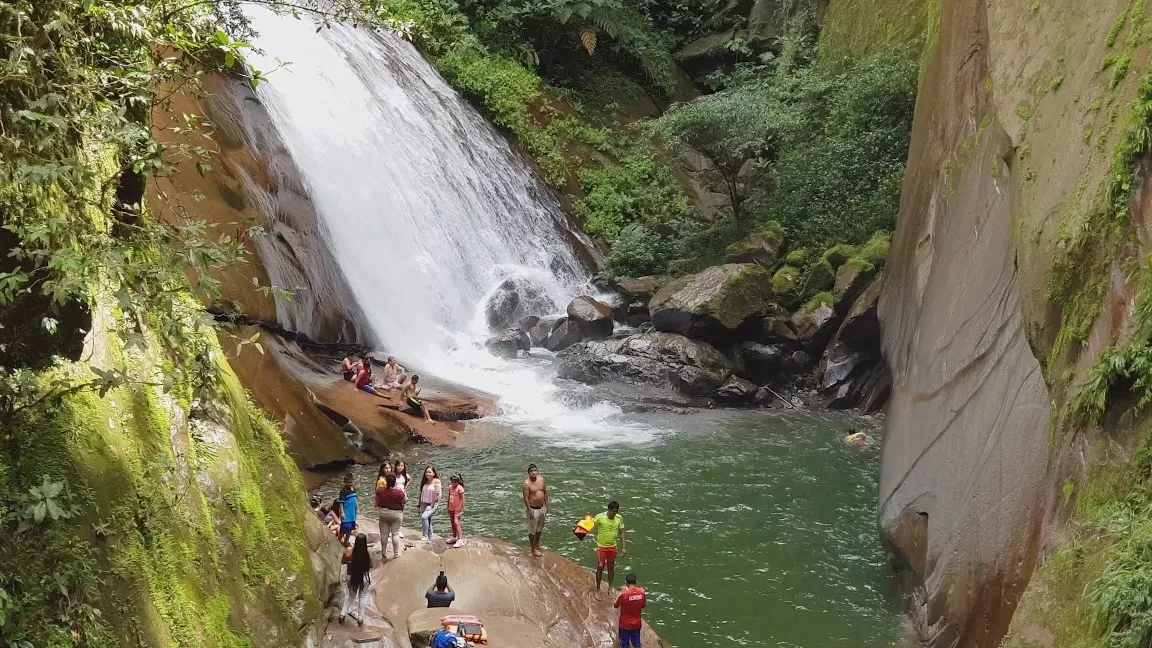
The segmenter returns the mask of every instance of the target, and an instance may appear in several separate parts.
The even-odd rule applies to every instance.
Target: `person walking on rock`
[[[528,466],[528,477],[523,483],[522,492],[526,515],[531,553],[539,558],[544,555],[540,542],[547,515],[548,495],[545,479],[541,476],[535,463]]]
[[[387,560],[387,549],[390,538],[393,548],[393,558],[399,558],[402,552],[402,531],[403,513],[407,498],[406,492],[396,487],[397,482],[394,474],[388,473],[384,476],[385,482],[383,486],[378,485],[375,492],[375,504],[380,510],[379,514],[381,553],[381,559]]]
[[[434,539],[432,520],[433,515],[437,512],[442,495],[442,486],[435,469],[430,466],[425,469],[421,485],[421,489],[419,505],[419,510],[421,517],[423,536],[426,540],[430,541]]]
[[[345,480],[337,500],[340,510],[339,516],[341,520],[339,535],[341,542],[346,541],[352,531],[357,528],[358,510],[358,496],[350,473],[345,476]]]
[[[370,574],[371,562],[366,535],[357,534],[347,569],[348,576],[345,595],[339,618],[339,623],[344,623],[345,617],[350,611],[355,600],[357,604],[357,612],[353,617],[358,621],[358,625],[363,626],[365,609],[369,595],[371,579]]]
[[[626,555],[625,538],[625,528],[623,518],[619,514],[619,502],[613,501],[608,504],[606,512],[601,513],[594,517],[597,547],[596,591],[599,595],[603,573],[607,568],[609,591],[613,587],[614,579],[614,571],[617,554]],[[619,551],[616,545],[619,541]]]
[[[458,472],[451,475],[448,497],[448,511],[450,518],[453,537],[448,541],[448,545],[459,548],[464,546],[463,534],[461,520],[464,509],[466,497],[462,475]]]
[[[646,604],[646,592],[637,585],[637,577],[633,572],[626,575],[627,588],[615,599],[614,607],[620,610],[619,624],[618,628],[621,648],[628,648],[632,646],[636,648],[641,648],[642,611]]]

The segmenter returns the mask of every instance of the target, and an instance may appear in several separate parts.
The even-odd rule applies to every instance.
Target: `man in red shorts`
[[[614,581],[614,569],[617,556],[617,541],[619,541],[619,555],[626,555],[625,539],[624,535],[625,529],[623,520],[619,513],[619,502],[613,501],[608,504],[606,512],[598,514],[594,519],[598,556],[596,576],[596,589],[599,596],[603,573],[606,567],[608,574],[609,591]]]

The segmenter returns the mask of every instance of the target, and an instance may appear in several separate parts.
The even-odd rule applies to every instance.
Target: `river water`
[[[803,648],[892,646],[898,642],[899,614],[894,582],[874,526],[879,454],[843,447],[843,432],[849,425],[877,433],[877,424],[867,418],[828,413],[711,410],[692,415],[637,414],[633,423],[652,431],[635,441],[625,433],[593,443],[556,442],[500,424],[472,424],[458,448],[414,448],[405,457],[412,475],[433,464],[443,477],[457,470],[464,474],[468,495],[464,531],[526,545],[520,488],[528,463],[537,463],[550,484],[551,515],[542,541],[548,549],[594,569],[594,541],[576,541],[570,530],[581,516],[601,511],[609,500],[619,500],[628,531],[628,555],[620,559],[617,581],[622,583],[624,571],[635,570],[651,598],[645,616],[665,640],[682,647],[778,646]],[[354,468],[361,492],[372,487],[376,466]],[[437,534],[449,534],[447,517],[441,513],[436,521]],[[332,486],[321,491],[333,497]]]

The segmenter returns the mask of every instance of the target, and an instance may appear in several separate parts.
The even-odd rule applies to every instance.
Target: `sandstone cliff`
[[[1035,569],[1061,543],[1090,459],[1102,452],[1098,433],[1082,424],[1101,419],[1137,372],[1092,369],[1109,348],[1126,346],[1140,330],[1131,322],[1146,245],[1139,188],[1147,127],[1146,88],[1147,34],[1143,2],[1105,2],[943,0],[928,33],[907,175],[879,313],[893,385],[881,479],[880,520],[883,536],[906,567],[919,593],[913,610],[924,638],[933,646],[999,646],[1020,600],[1042,599],[1045,594],[1027,588]],[[1074,643],[1033,617],[1023,645],[1070,646]],[[1055,615],[1076,618],[1080,592],[1062,602]],[[908,2],[877,3],[891,17],[908,11]],[[1120,426],[1108,424],[1105,431],[1123,438]],[[1074,573],[1081,584],[1092,576]]]

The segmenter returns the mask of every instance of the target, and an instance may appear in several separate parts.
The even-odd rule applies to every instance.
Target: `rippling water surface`
[[[526,435],[510,427],[490,424],[473,426],[460,447],[415,449],[407,458],[413,475],[431,463],[444,476],[459,469],[465,476],[469,499],[464,521],[466,531],[526,544],[520,488],[528,462],[538,463],[551,490],[551,514],[544,536],[545,547],[594,569],[594,542],[575,540],[570,530],[581,515],[600,511],[611,498],[620,501],[628,530],[628,555],[620,560],[619,584],[625,571],[634,569],[651,595],[646,617],[665,639],[681,647],[787,646],[808,648],[892,646],[897,640],[899,619],[894,584],[875,529],[878,453],[852,451],[841,444],[845,428],[855,425],[875,433],[876,424],[868,420],[823,413],[738,412],[718,410],[688,416],[650,415],[635,418],[659,434],[646,434],[640,443],[607,431],[599,443],[565,444],[562,439]],[[356,468],[361,491],[369,486],[375,467]],[[437,518],[437,533],[449,533],[446,515]]]

